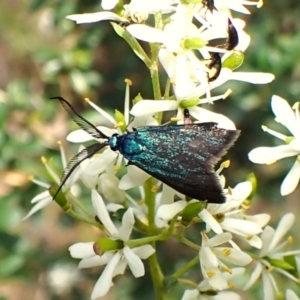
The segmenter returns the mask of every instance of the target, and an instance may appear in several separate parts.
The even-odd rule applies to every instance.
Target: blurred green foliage
[[[55,101],[47,100],[53,96],[61,95],[69,100],[93,122],[97,123],[96,114],[88,111],[82,98],[89,97],[94,102],[113,113],[115,108],[123,112],[124,79],[129,78],[133,81],[132,98],[140,92],[144,98],[152,99],[148,70],[131,52],[127,44],[116,35],[109,23],[78,25],[65,19],[66,15],[101,10],[100,1],[18,0],[0,2],[1,19],[0,62],[0,147],[1,151],[0,174],[0,299],[89,299],[91,290],[100,270],[85,270],[83,279],[76,269],[77,262],[69,258],[67,247],[76,241],[91,241],[98,232],[87,232],[84,225],[73,224],[54,204],[25,222],[20,221],[30,208],[30,200],[43,190],[27,180],[31,174],[42,180],[47,180],[40,157],[45,156],[59,166],[59,153],[56,141],[65,137],[71,126],[71,122]],[[294,161],[288,159],[267,167],[254,165],[247,160],[247,153],[253,148],[262,145],[275,145],[277,141],[262,132],[261,124],[284,130],[275,124],[270,108],[270,98],[274,94],[284,97],[292,104],[300,99],[300,62],[299,58],[300,22],[300,7],[296,1],[268,0],[261,10],[252,9],[253,14],[248,16],[234,15],[247,21],[247,29],[253,40],[245,55],[245,62],[239,70],[271,72],[276,75],[275,81],[268,85],[255,86],[247,83],[229,82],[222,90],[230,86],[234,91],[228,100],[214,105],[215,111],[226,114],[233,119],[243,133],[229,155],[234,158],[232,166],[225,173],[229,186],[244,180],[252,170],[256,174],[258,185],[254,211],[270,212],[274,216],[282,215],[283,211],[298,211],[300,188],[284,200],[279,194],[279,185]],[[129,278],[123,277],[118,283],[119,289],[113,291],[110,298],[139,299],[142,292],[145,299],[152,299],[151,286],[145,285],[146,277],[133,282]],[[174,259],[172,245],[164,245],[170,254],[163,267],[167,274]],[[187,257],[184,249],[178,249],[183,260]],[[66,148],[70,155],[76,150]],[[61,282],[61,289],[53,278]]]

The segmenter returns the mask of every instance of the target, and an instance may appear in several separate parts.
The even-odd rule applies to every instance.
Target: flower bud
[[[231,55],[222,63],[222,67],[228,68],[232,70],[234,70],[241,66],[244,60],[244,53],[237,51],[233,51]]]
[[[109,238],[100,238],[94,243],[93,247],[95,254],[99,255],[103,255],[106,251],[109,251],[121,249],[125,246],[124,245],[123,241],[119,240],[112,240]]]
[[[199,38],[188,38],[184,40],[183,40],[182,44],[183,48],[188,49],[198,49],[204,47],[206,44],[207,43],[203,40]]]

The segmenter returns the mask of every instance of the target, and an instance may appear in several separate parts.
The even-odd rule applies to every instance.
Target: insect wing
[[[180,125],[143,127],[127,135],[134,135],[134,140],[143,147],[144,151],[135,155],[124,155],[131,163],[180,192],[190,197],[201,200],[206,200],[211,203],[222,203],[226,200],[218,177],[214,171],[214,166],[227,151],[228,148],[232,145],[239,135],[239,131],[222,129],[218,128],[216,123],[202,123],[198,124],[192,124]]]

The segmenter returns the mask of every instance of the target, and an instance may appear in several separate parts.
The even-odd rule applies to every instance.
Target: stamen
[[[287,136],[282,134],[270,129],[266,126],[262,125],[262,127],[263,131],[267,132],[272,135],[284,141],[286,141]]]

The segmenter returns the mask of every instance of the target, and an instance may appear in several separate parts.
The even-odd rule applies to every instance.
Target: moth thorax
[[[137,155],[143,152],[144,151],[144,147],[137,141],[136,140],[134,136],[129,135],[125,135],[123,136],[121,149],[118,150],[122,153],[122,154],[126,156]]]
[[[120,146],[117,144],[119,144],[118,141],[119,134],[114,134],[109,138],[108,143],[108,144],[113,151],[115,151],[119,150]]]

